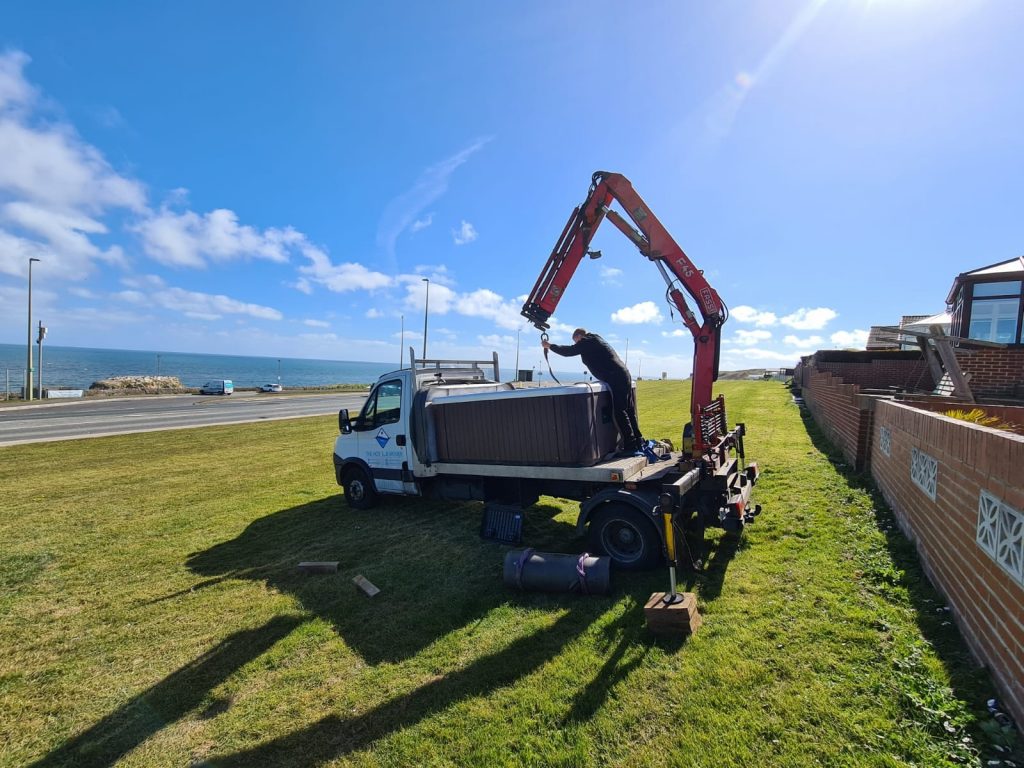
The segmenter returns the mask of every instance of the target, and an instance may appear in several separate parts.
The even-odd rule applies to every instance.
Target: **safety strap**
[[[528,548],[523,550],[516,564],[515,577],[515,582],[518,589],[523,590],[522,579],[523,570],[526,563],[534,553],[534,548]]]
[[[585,560],[590,557],[589,553],[585,552],[580,555],[577,561],[576,568],[581,594],[586,595],[590,594],[587,582],[587,577],[585,567]]]
[[[549,356],[549,349],[545,348],[544,351],[545,362],[546,362],[549,369],[549,374],[556,383],[560,385],[560,381],[555,376],[551,367]],[[541,337],[542,342],[544,341],[548,341],[549,338],[547,332],[542,332]]]

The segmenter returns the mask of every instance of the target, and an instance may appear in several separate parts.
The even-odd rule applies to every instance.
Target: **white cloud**
[[[420,275],[400,275],[396,278],[397,282],[404,284],[406,295],[402,305],[407,309],[413,311],[423,312],[427,296],[427,284]],[[431,277],[429,291],[429,314],[434,315],[443,315],[450,311],[452,304],[457,296],[456,292],[446,285]]]
[[[455,308],[458,313],[466,316],[488,318],[500,327],[512,330],[518,329],[524,324],[525,320],[520,314],[520,307],[488,289],[480,289],[461,296],[455,301]]]
[[[189,210],[179,214],[165,207],[159,212],[144,219],[135,228],[141,237],[145,252],[156,261],[172,266],[191,267],[204,267],[208,259],[216,261],[225,261],[242,258],[259,258],[281,263],[289,261],[289,251],[306,245],[306,237],[292,228],[270,228],[260,231],[248,225],[239,225],[237,214],[227,209],[218,209],[202,215]]]
[[[669,338],[685,337],[691,335],[688,331],[678,328],[671,331],[664,331],[660,334],[664,337]]]
[[[452,230],[452,234],[455,245],[462,245],[470,243],[477,239],[478,234],[473,225],[469,222],[462,220],[459,230]]]
[[[234,314],[245,315],[260,319],[278,320],[282,319],[282,313],[275,309],[255,304],[242,302],[220,294],[215,295],[190,291],[179,288],[169,288],[150,295],[152,299],[159,306],[181,312],[187,316],[203,319],[217,319],[225,314]]]
[[[369,319],[377,319],[381,318],[385,316],[383,312],[375,308],[370,308],[365,312],[365,317]]]
[[[385,209],[378,226],[377,243],[387,256],[393,258],[395,242],[400,234],[415,223],[420,214],[447,191],[452,174],[474,154],[490,141],[492,137],[483,137],[475,140],[468,146],[453,155],[423,171],[411,188],[392,200]]]
[[[322,285],[332,292],[341,293],[359,290],[373,290],[390,286],[394,282],[392,278],[382,273],[370,270],[358,263],[333,264],[325,252],[304,242],[301,251],[311,263],[298,269],[307,287],[311,282]]]
[[[737,329],[735,332],[733,342],[747,347],[755,345],[762,341],[772,338],[772,334],[770,331],[758,330],[749,330]]]
[[[856,348],[860,349],[865,347],[868,340],[869,330],[856,329],[851,331],[837,331],[830,336],[830,340],[835,344],[845,347]]]
[[[633,324],[658,323],[662,321],[662,316],[658,308],[653,301],[645,301],[630,307],[622,308],[614,312],[611,316],[613,322],[621,324]]]
[[[303,321],[304,325],[311,327],[318,328],[330,328],[330,323],[325,321],[313,319],[307,319]]]
[[[36,92],[23,77],[22,70],[30,60],[27,55],[19,51],[10,51],[0,56],[0,110],[25,105],[34,101],[36,97]]]
[[[802,339],[794,335],[786,335],[783,340],[785,344],[796,347],[800,349],[806,349],[819,348],[824,339],[820,336],[814,335]]]
[[[146,204],[143,185],[116,172],[97,149],[83,140],[69,124],[40,119],[34,114],[40,100],[37,90],[25,79],[23,71],[30,59],[22,52],[14,51],[0,54],[0,197],[5,202],[0,218],[0,272],[19,276],[25,273],[28,256],[46,260],[38,266],[54,278],[79,281],[93,270],[95,260],[122,264],[124,257],[120,247],[101,247],[92,242],[92,236],[106,234],[106,227],[97,218],[118,209],[142,213]]]
[[[268,320],[280,320],[283,316],[278,310],[256,304],[242,302],[220,294],[212,294],[190,291],[175,287],[157,289],[148,293],[140,290],[130,289],[113,294],[114,298],[136,305],[156,306],[180,313],[189,318],[204,320],[216,320],[225,315],[239,315]]]
[[[743,349],[733,349],[729,351],[727,355],[723,354],[723,358],[727,360],[730,368],[741,367],[746,363],[754,361],[777,361],[781,362],[792,361],[796,359],[796,354],[791,352],[781,352],[773,350],[754,348],[747,348]]]
[[[623,274],[623,270],[618,268],[601,266],[599,272],[600,277],[602,284],[610,286],[617,286],[621,285],[619,279]]]
[[[410,233],[416,233],[432,225],[433,219],[433,214],[431,213],[420,219],[415,220],[410,226]]]
[[[730,317],[742,323],[748,323],[753,324],[758,327],[766,327],[775,325],[777,321],[777,316],[771,312],[757,310],[752,307],[744,305],[741,305],[730,309]]]
[[[780,323],[798,330],[819,330],[823,328],[839,314],[829,308],[820,307],[811,309],[803,308],[797,310],[793,313],[780,319]]]
[[[516,343],[516,338],[511,336],[507,336],[495,334],[489,335],[481,335],[477,337],[478,342],[483,346],[489,348],[505,348],[514,347]]]

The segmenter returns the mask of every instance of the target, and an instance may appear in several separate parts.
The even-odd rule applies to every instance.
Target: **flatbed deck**
[[[601,462],[589,467],[563,467],[532,465],[518,465],[451,463],[435,463],[431,466],[438,474],[453,475],[578,481],[599,483],[636,482],[655,479],[675,466],[681,457],[681,453],[672,453],[672,459],[649,465],[645,457],[619,458]]]

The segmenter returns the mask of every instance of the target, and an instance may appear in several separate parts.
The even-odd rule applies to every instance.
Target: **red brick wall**
[[[968,424],[892,401],[877,401],[872,426],[870,459],[871,473],[908,537],[915,542],[923,564],[933,584],[946,596],[958,625],[973,651],[990,669],[1001,690],[1001,698],[1018,722],[1024,722],[1024,587],[979,546],[977,539],[980,495],[983,490],[1019,512],[1024,513],[1024,436]],[[935,501],[910,480],[911,458],[914,447],[937,460]],[[889,430],[889,456],[881,451],[881,430]]]
[[[842,362],[820,361],[814,366],[820,371],[828,371],[840,378],[846,383],[859,385],[865,388],[884,389],[894,387],[905,389],[914,389],[931,390],[935,387],[927,363],[923,360],[876,359],[865,362]]]
[[[802,396],[815,421],[827,436],[842,452],[847,459],[858,470],[863,469],[867,456],[867,448],[871,414],[859,395],[860,387],[853,384],[847,384],[829,372],[821,372],[810,366],[805,366],[802,375]]]
[[[971,373],[969,384],[974,395],[984,397],[1004,397],[1013,396],[1015,386],[1024,384],[1024,347],[1013,347],[1004,349],[976,349],[968,351],[963,349],[957,350],[957,356],[961,369],[966,373]]]

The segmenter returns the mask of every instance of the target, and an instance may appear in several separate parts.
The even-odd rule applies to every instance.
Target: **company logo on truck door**
[[[390,439],[390,437],[386,431],[382,428],[378,432],[375,437],[376,440],[381,447],[381,448],[385,448]]]

